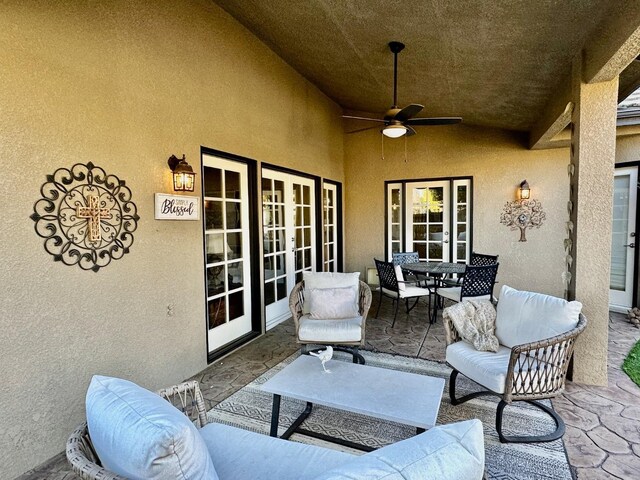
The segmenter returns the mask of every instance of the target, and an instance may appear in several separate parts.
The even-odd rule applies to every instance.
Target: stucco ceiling
[[[382,113],[391,106],[393,61],[386,44],[392,40],[402,41],[407,47],[399,56],[398,104],[420,103],[426,106],[421,116],[463,116],[465,123],[528,131],[539,117],[560,82],[570,72],[571,60],[617,2],[610,0],[537,0],[533,1],[495,0],[487,1],[471,0],[213,0],[255,34],[287,62],[346,110]]]

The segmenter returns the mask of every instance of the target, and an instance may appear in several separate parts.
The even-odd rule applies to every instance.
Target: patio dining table
[[[441,287],[441,282],[444,277],[451,274],[464,275],[466,269],[466,265],[461,263],[443,262],[419,262],[415,263],[408,263],[401,265],[402,269],[417,275],[425,275],[434,278],[435,282],[434,289],[434,293],[436,296],[431,314],[431,323],[435,323],[437,316],[437,307],[438,303],[437,290],[440,285]]]

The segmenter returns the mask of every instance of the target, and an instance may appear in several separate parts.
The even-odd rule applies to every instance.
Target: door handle
[[[624,247],[635,248],[635,243],[632,242],[632,243],[625,245],[623,245]]]

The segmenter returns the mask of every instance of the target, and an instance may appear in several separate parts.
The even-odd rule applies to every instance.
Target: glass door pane
[[[406,222],[407,251],[417,251],[421,261],[449,261],[450,224],[449,219],[449,182],[435,181],[433,182],[423,182],[407,183],[406,187],[407,195]]]
[[[467,263],[470,257],[470,216],[471,196],[470,187],[471,182],[468,178],[464,180],[453,180],[453,193],[452,197],[453,207],[452,229],[453,255],[452,261],[456,263]]]
[[[610,275],[610,305],[613,310],[625,312],[632,307],[634,278],[636,238],[636,224],[637,178],[638,174],[637,167],[616,168],[614,180],[612,223],[611,262]]]
[[[314,269],[316,255],[314,243],[315,233],[315,198],[313,180],[275,171],[264,169],[262,173],[263,242],[264,302],[266,314],[266,325],[268,330],[290,316],[288,297],[296,282],[302,279],[302,271]]]
[[[323,187],[323,271],[330,272],[337,272],[337,217],[337,186],[332,184],[325,183]]]
[[[393,253],[395,253],[403,251],[402,242],[402,237],[401,233],[403,229],[402,206],[402,184],[387,184],[387,244],[388,248],[387,255],[387,260],[391,261]]]
[[[205,258],[208,338],[209,352],[214,351],[251,331],[250,285],[246,281],[249,277],[250,260],[248,226],[248,177],[246,164],[234,162],[203,154],[203,194],[205,237]]]

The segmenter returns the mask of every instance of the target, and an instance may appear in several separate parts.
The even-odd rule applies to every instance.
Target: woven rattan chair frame
[[[496,426],[500,441],[504,443],[523,443],[552,441],[562,437],[565,430],[564,422],[554,410],[536,401],[553,398],[564,391],[567,372],[577,338],[587,326],[587,319],[580,313],[578,324],[569,331],[551,338],[512,347],[505,384],[504,393],[500,394],[489,390],[471,393],[460,398],[455,398],[455,383],[459,373],[453,366],[449,386],[449,392],[452,404],[457,405],[482,395],[497,395],[502,397],[497,409]],[[553,418],[556,424],[556,430],[548,435],[538,436],[507,436],[503,434],[502,427],[503,409],[513,401],[525,401],[543,410]],[[462,340],[449,317],[443,315],[446,342],[447,346]]]
[[[308,353],[309,345],[330,345],[336,350],[340,350],[345,351],[353,355],[355,362],[364,364],[364,359],[358,352],[359,347],[364,346],[365,342],[366,321],[372,300],[372,295],[369,287],[364,281],[359,281],[359,313],[362,317],[361,326],[361,340],[356,342],[337,342],[327,343],[315,342],[311,344],[305,341],[300,340],[299,336],[300,320],[304,314],[303,310],[304,300],[304,280],[295,285],[289,297],[289,306],[295,326],[297,343],[302,345],[301,349],[302,353]]]
[[[67,459],[74,473],[84,480],[126,480],[126,478],[109,471],[102,467],[93,447],[86,421],[76,428],[67,441],[66,448]],[[200,427],[207,425],[206,407],[197,381],[189,381],[157,391],[157,393],[178,408]]]

